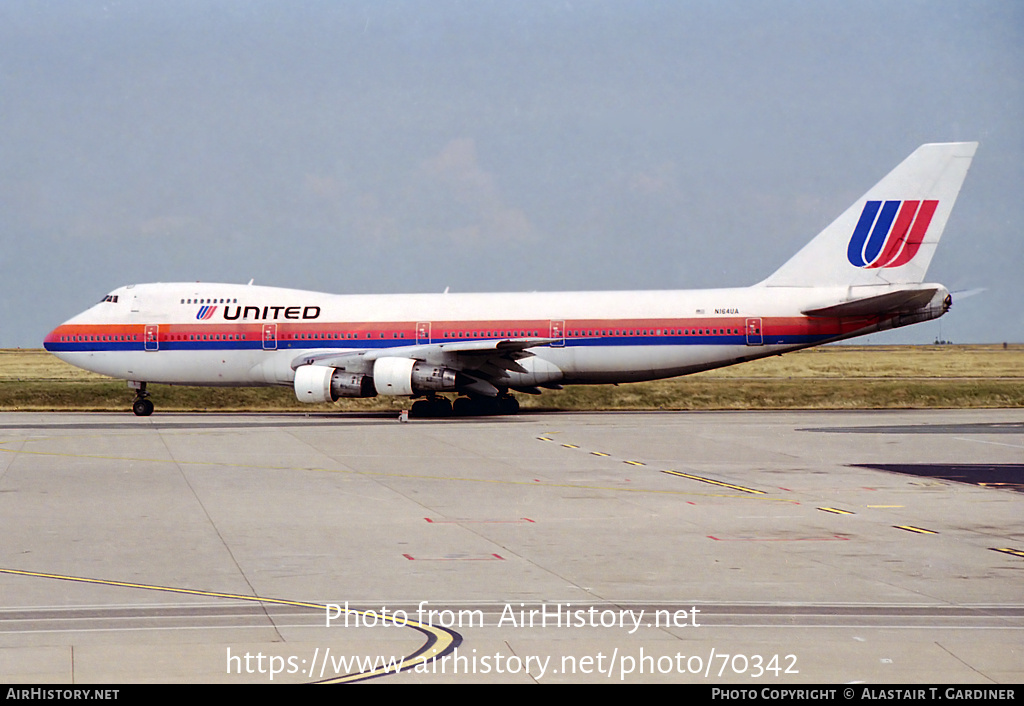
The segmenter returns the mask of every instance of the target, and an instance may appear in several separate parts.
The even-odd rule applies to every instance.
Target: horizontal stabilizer
[[[983,287],[979,287],[968,290],[958,290],[951,293],[951,295],[955,301],[961,301],[965,299],[987,291],[987,288]]]
[[[927,305],[939,290],[938,286],[921,289],[912,289],[893,291],[883,294],[856,299],[825,307],[803,310],[802,314],[813,317],[855,317],[914,311]]]

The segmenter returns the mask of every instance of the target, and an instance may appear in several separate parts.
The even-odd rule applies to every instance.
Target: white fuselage
[[[799,312],[849,298],[848,288],[759,287],[682,291],[372,295],[335,295],[289,289],[233,284],[135,284],[117,289],[99,303],[56,328],[46,339],[46,348],[65,361],[91,371],[133,381],[193,385],[242,386],[292,384],[297,359],[353,351],[374,351],[378,358],[387,350],[422,346],[424,361],[445,363],[445,344],[495,340],[548,339],[528,351],[533,355],[521,362],[526,372],[510,372],[513,387],[549,383],[609,383],[658,379],[719,367],[899,325],[893,316],[809,317]]]

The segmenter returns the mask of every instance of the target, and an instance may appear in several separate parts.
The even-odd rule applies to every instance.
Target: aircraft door
[[[559,339],[549,345],[556,347],[564,346],[564,320],[550,320],[550,338]]]
[[[159,325],[146,325],[144,328],[144,349],[147,351],[157,351],[159,348]]]
[[[429,344],[431,341],[431,322],[418,322],[416,330],[416,344]]]
[[[277,324],[264,324],[262,328],[262,346],[264,350],[277,350]]]
[[[762,322],[762,318],[748,318],[746,321],[746,342],[748,346],[763,345]]]

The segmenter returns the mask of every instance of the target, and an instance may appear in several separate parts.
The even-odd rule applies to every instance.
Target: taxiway
[[[398,422],[392,416],[40,414],[0,414],[0,680],[7,682],[308,682],[350,676],[396,682],[730,682],[758,688],[798,682],[1020,683],[1024,678],[1024,418],[1017,410],[977,411],[526,414],[514,417]],[[326,625],[325,605],[350,608],[346,616]],[[389,657],[407,670],[385,674]],[[361,667],[383,659],[368,676]]]

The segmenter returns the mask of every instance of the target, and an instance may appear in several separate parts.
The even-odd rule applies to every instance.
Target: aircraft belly
[[[537,355],[549,360],[563,370],[566,383],[600,383],[631,382],[678,376],[731,364],[750,351],[745,346],[675,345],[653,346],[597,346],[554,348],[537,351]]]
[[[61,352],[59,357],[69,363],[90,371],[116,378],[144,382],[190,385],[215,386],[257,385],[277,383],[265,378],[259,363],[266,359],[258,351],[158,351],[154,352],[134,351],[97,351],[93,352]]]

